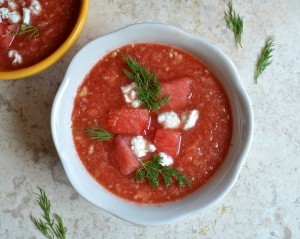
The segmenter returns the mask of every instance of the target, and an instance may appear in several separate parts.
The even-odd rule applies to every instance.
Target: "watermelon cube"
[[[108,115],[108,127],[110,132],[116,134],[138,135],[143,134],[146,129],[148,128],[150,121],[150,114],[148,110],[147,109],[135,108],[121,108],[119,109],[110,111]]]
[[[4,22],[0,23],[0,48],[4,48],[5,49],[9,47],[14,39],[14,33],[17,29],[17,25],[15,24],[10,24],[6,21],[2,21]]]
[[[162,88],[161,92],[161,96],[169,95],[169,98],[167,102],[161,109],[164,110],[174,110],[174,111],[182,109],[188,105],[189,103],[189,99],[191,95],[191,91],[190,87],[191,83],[191,79],[189,78],[183,78],[179,79],[161,83],[161,88]]]
[[[157,152],[163,152],[168,155],[174,158],[179,154],[181,141],[181,136],[179,131],[178,130],[166,129],[159,129],[156,131],[154,143],[157,149]]]
[[[130,137],[122,135],[118,135],[115,140],[115,148],[117,156],[118,161],[120,166],[120,170],[122,174],[126,175],[130,174],[140,167],[140,163],[131,150],[130,145]]]

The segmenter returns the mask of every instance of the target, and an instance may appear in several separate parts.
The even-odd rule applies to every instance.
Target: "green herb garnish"
[[[256,69],[254,77],[255,84],[257,84],[257,80],[258,78],[262,73],[272,62],[271,57],[272,59],[272,53],[274,50],[274,45],[275,47],[274,41],[274,37],[268,37],[262,50],[256,66]]]
[[[228,9],[226,13],[225,11],[225,20],[228,28],[229,28],[233,31],[235,38],[236,43],[238,43],[242,49],[242,42],[241,44],[242,39],[243,27],[243,18],[238,15],[233,9],[232,1],[231,0],[228,4]]]
[[[30,217],[32,221],[35,225],[36,227],[46,238],[51,239],[65,239],[66,235],[67,229],[63,224],[62,218],[58,215],[54,213],[54,218],[51,218],[50,215],[51,204],[46,195],[44,191],[40,188],[39,187],[40,194],[36,194],[38,195],[37,200],[36,200],[39,205],[43,211],[42,218],[43,219],[38,219],[30,215]]]
[[[165,167],[159,164],[162,159],[159,154],[154,154],[152,160],[145,162],[141,162],[141,168],[138,169],[135,174],[135,179],[138,180],[148,180],[151,186],[156,186],[154,187],[159,188],[159,176],[161,175],[165,186],[168,187],[173,182],[173,178],[177,181],[180,187],[187,185],[187,186],[191,186],[191,182],[189,180],[186,175],[181,172],[169,167]]]
[[[38,37],[39,35],[40,29],[37,27],[29,24],[24,23],[20,25],[18,29],[14,34],[16,36],[26,35],[25,39],[27,40]]]
[[[123,58],[130,70],[123,69],[126,76],[135,82],[137,86],[137,90],[138,100],[142,106],[152,111],[156,111],[168,101],[169,95],[160,98],[161,88],[159,83],[156,78],[156,76],[152,71],[152,73],[146,68],[138,63],[136,59],[131,56],[124,56]]]
[[[96,126],[90,129],[82,130],[81,132],[85,133],[89,138],[97,142],[99,142],[109,140],[115,137],[115,135],[110,133],[102,128],[103,127]]]

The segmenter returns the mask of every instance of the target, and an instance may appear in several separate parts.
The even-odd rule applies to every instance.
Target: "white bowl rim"
[[[244,88],[236,67],[226,54],[216,47],[204,40],[180,29],[174,26],[158,23],[138,23],[127,26],[115,31],[99,37],[93,40],[82,48],[75,56],[71,62],[54,100],[51,113],[51,129],[54,142],[65,171],[72,185],[85,199],[99,207],[127,221],[141,225],[161,225],[175,222],[202,210],[216,203],[224,197],[233,186],[237,179],[251,145],[253,134],[253,112],[250,100]],[[163,44],[170,44],[181,49],[186,48],[178,45],[170,41],[170,35],[177,36],[184,42],[186,41],[206,47],[209,53],[218,56],[225,66],[232,78],[229,84],[235,94],[234,97],[242,119],[238,123],[243,134],[241,137],[242,143],[238,142],[238,157],[235,162],[231,162],[228,169],[222,169],[225,173],[218,178],[218,184],[211,186],[203,186],[208,193],[204,197],[205,203],[198,206],[196,203],[191,206],[181,203],[186,200],[195,201],[192,196],[183,199],[170,204],[158,205],[138,205],[110,195],[108,200],[113,200],[129,208],[128,210],[124,209],[115,205],[111,207],[95,199],[91,193],[87,193],[91,184],[93,188],[101,187],[98,183],[90,181],[88,185],[81,185],[76,181],[76,177],[70,168],[71,167],[66,150],[67,145],[64,141],[64,137],[65,131],[61,131],[61,124],[70,125],[67,131],[71,131],[71,118],[69,118],[70,122],[61,122],[71,116],[65,113],[66,109],[62,110],[61,107],[64,96],[70,87],[78,89],[80,83],[76,82],[74,87],[72,77],[81,72],[76,65],[87,52],[91,52],[101,42],[106,42],[110,47],[107,53],[121,46],[128,44],[128,40],[132,39],[131,43],[140,42],[148,42],[141,40],[134,40],[146,38],[150,35],[159,38],[164,37],[157,35],[163,32],[169,36],[167,41],[156,41]],[[93,56],[88,58],[92,63],[89,68],[83,75],[85,76],[94,64],[100,59],[99,56]],[[119,38],[116,43],[108,42],[117,37],[126,35],[126,40]],[[142,215],[136,215],[132,212],[138,207]],[[86,171],[84,177],[91,177]],[[69,100],[74,100],[74,94],[73,94]],[[151,213],[147,214],[150,207]],[[184,204],[185,210],[181,209]],[[110,45],[117,45],[114,47]]]

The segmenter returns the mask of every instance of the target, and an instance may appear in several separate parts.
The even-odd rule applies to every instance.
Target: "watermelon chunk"
[[[189,102],[189,98],[191,95],[191,91],[190,87],[191,83],[191,79],[189,78],[183,78],[175,80],[169,82],[165,82],[161,83],[161,88],[162,88],[161,92],[161,96],[169,95],[169,98],[167,102],[162,108],[164,110],[174,110],[174,111],[182,109],[187,106]]]
[[[117,155],[118,161],[120,166],[120,170],[122,174],[127,175],[133,172],[137,169],[139,168],[140,164],[139,162],[131,150],[130,145],[130,137],[121,135],[118,135],[115,140],[115,148]]]
[[[118,134],[123,134],[136,135],[143,134],[144,130],[148,128],[150,120],[150,114],[148,110],[147,109],[133,108],[120,108],[122,109],[113,110],[109,112],[108,119],[108,124],[109,130],[111,133]]]
[[[10,23],[6,21],[2,21],[4,22],[0,23],[0,48],[8,48],[11,44],[14,39],[15,36],[12,34],[16,31],[18,26],[15,24],[10,24]]]
[[[158,152],[163,152],[170,156],[174,158],[179,154],[181,141],[181,137],[180,132],[176,130],[166,129],[159,129],[156,131],[154,143],[156,147]]]

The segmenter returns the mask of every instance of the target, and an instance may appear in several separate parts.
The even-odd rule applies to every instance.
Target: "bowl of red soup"
[[[67,0],[63,1],[55,0],[48,1],[34,0],[19,1],[17,0],[1,0],[0,5],[0,79],[7,80],[23,78],[37,74],[43,71],[51,66],[61,58],[70,48],[78,38],[83,29],[84,25],[86,21],[88,12],[89,0]]]
[[[221,50],[207,42],[173,26],[153,23],[145,23],[132,25],[95,39],[80,50],[70,64],[53,104],[51,120],[53,139],[68,178],[76,190],[86,199],[97,206],[125,220],[142,225],[159,225],[173,222],[199,211],[218,201],[230,190],[237,179],[252,140],[253,118],[251,105],[234,64]]]

